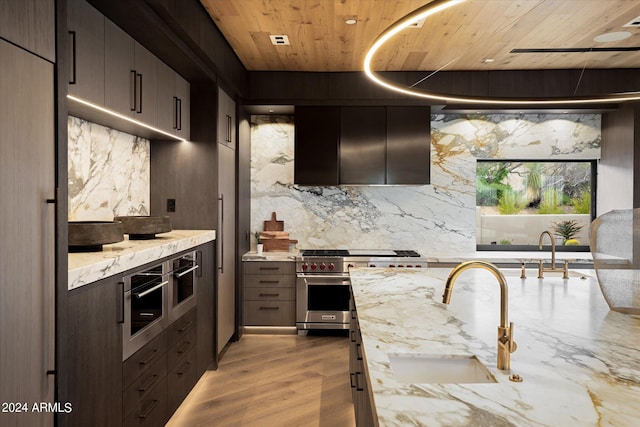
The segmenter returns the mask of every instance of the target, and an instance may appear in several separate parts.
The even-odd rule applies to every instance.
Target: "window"
[[[548,230],[554,237],[558,250],[581,251],[589,251],[589,226],[594,217],[596,161],[554,161],[478,160],[476,171],[476,216],[477,244],[478,250],[537,250],[541,233]],[[544,237],[543,244],[549,245],[548,237]]]

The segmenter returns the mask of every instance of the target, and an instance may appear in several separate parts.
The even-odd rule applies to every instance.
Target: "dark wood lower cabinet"
[[[208,368],[216,369],[215,362],[216,325],[215,282],[215,245],[213,241],[198,247],[197,255],[200,259],[200,266],[197,291],[197,339],[198,343],[197,350],[197,365],[198,377],[202,375]]]
[[[68,396],[62,396],[62,400],[72,405],[72,412],[59,415],[59,425],[64,426],[80,426],[85,425],[110,427],[122,425],[123,397],[122,328],[119,319],[118,308],[122,290],[118,277],[105,279],[69,292],[68,305],[68,337],[69,347],[67,365]]]
[[[122,278],[126,273],[87,285],[69,292],[68,313],[69,344],[68,355],[68,390],[66,396],[60,396],[60,401],[72,404],[71,412],[58,415],[59,426],[102,426],[106,427],[129,426],[163,426],[194,386],[204,370],[198,368],[209,366],[214,360],[214,335],[215,327],[214,304],[214,247],[212,242],[196,248],[201,259],[202,275],[198,277],[197,306],[173,322],[161,333],[123,362],[122,335],[123,284]]]
[[[370,427],[378,425],[374,412],[370,390],[367,370],[363,352],[361,336],[358,322],[356,309],[352,299],[350,305],[351,314],[350,325],[350,356],[349,360],[350,368],[350,378],[356,423],[357,427]]]

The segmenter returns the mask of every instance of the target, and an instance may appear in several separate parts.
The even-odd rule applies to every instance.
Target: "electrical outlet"
[[[167,212],[175,212],[176,210],[176,199],[167,199]]]

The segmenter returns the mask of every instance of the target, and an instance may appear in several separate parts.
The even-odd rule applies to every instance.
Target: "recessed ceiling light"
[[[485,64],[487,64],[495,62],[495,59],[493,58],[484,58],[481,62]]]
[[[269,35],[270,39],[273,45],[290,45],[289,40],[287,35]]]
[[[625,31],[621,31],[623,32],[615,32],[607,33],[597,36],[593,39],[596,42],[613,42],[623,40],[631,36],[633,34],[632,33]]]
[[[349,25],[353,25],[357,23],[357,20],[352,18],[350,19],[345,20],[345,23]]]

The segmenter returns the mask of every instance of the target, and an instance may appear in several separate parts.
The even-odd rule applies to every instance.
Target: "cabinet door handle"
[[[259,309],[262,310],[279,310],[279,307],[262,306],[260,306]]]
[[[259,296],[262,297],[278,297],[279,295],[279,293],[260,293]]]
[[[356,386],[354,382],[355,374],[356,373],[350,373],[350,384],[351,388],[355,388]]]
[[[138,100],[136,112],[138,113],[142,113],[142,85],[143,77],[141,73],[137,73],[137,80],[139,81],[137,89]]]
[[[259,283],[264,284],[278,284],[279,282],[279,280],[260,280]]]
[[[185,326],[181,326],[183,327],[177,330],[179,331],[177,332],[182,333],[190,329],[193,323],[192,321],[188,321],[188,322],[183,325]]]
[[[175,95],[173,98],[173,121],[172,128],[177,130],[178,128],[178,99]]]
[[[157,349],[153,349],[147,357],[147,358],[139,362],[139,365],[146,365],[150,363],[154,358],[156,354],[159,350]]]
[[[182,116],[181,114],[182,104],[181,106],[182,101],[180,98],[176,98],[177,100],[177,111],[178,115],[177,120],[177,130],[182,130],[181,121]]]
[[[219,248],[220,246],[220,265],[217,267],[222,275],[224,272],[224,237],[223,233],[224,229],[224,194],[221,194],[219,198],[218,197],[219,202],[220,216],[219,233],[220,243]]]
[[[118,282],[118,300],[117,309],[118,319],[117,323],[123,324],[125,320],[124,317],[125,292],[124,289],[125,282]]]
[[[361,374],[360,372],[356,372],[355,374],[356,384],[356,390],[358,391],[362,391],[364,390],[360,383],[359,377]]]
[[[185,341],[183,345],[175,351],[177,352],[175,353],[181,354],[185,353],[191,346],[191,341]]]
[[[191,363],[190,361],[186,361],[181,368],[177,373],[177,375],[181,376],[182,375],[190,368]]]
[[[76,58],[76,31],[69,30],[70,40],[71,59],[70,64],[70,75],[69,84],[76,84],[77,71],[76,66],[77,61]]]
[[[228,115],[227,116],[227,137],[226,141],[230,143],[231,141],[231,137],[232,133],[231,129],[232,121],[232,117]]]
[[[202,265],[202,252],[203,251],[199,250],[197,251],[196,252],[196,264],[200,266]],[[202,270],[201,268],[196,271],[196,277],[202,277]]]
[[[138,388],[138,391],[143,392],[147,391],[155,383],[157,378],[158,378],[158,374],[156,374],[154,373],[146,383],[142,385]]]
[[[279,267],[265,267],[261,266],[260,268],[259,266],[259,270],[270,270],[272,271],[279,270]]]
[[[135,112],[137,109],[137,74],[135,70],[131,70],[130,73],[130,110]]]
[[[156,399],[155,398],[147,408],[144,413],[140,414],[139,417],[139,418],[144,419],[149,417],[158,404],[159,401]]]

